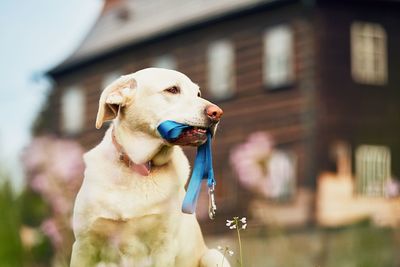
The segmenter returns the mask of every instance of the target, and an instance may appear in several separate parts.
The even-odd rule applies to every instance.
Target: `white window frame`
[[[207,50],[207,64],[208,90],[212,98],[217,100],[221,100],[229,98],[234,94],[235,90],[235,52],[233,43],[227,39],[219,39],[221,40],[216,40],[210,43]]]
[[[61,97],[61,127],[63,132],[67,134],[72,135],[80,133],[84,129],[85,119],[86,97],[85,92],[83,88],[79,86],[71,86],[66,88]]]
[[[278,25],[267,29],[264,35],[264,45],[263,50],[264,54],[263,59],[263,78],[264,84],[267,88],[272,89],[287,86],[293,83],[295,78],[294,63],[294,34],[290,25],[282,24],[284,25]]]
[[[166,69],[177,70],[177,63],[176,59],[173,55],[169,54],[166,54],[159,56],[154,59],[151,65],[153,67],[162,68]]]
[[[350,33],[351,31],[351,66],[352,76],[354,81],[362,84],[379,85],[385,85],[388,79],[387,44],[387,35],[385,30],[380,24],[367,22],[361,22],[357,21],[352,23]]]
[[[356,150],[356,192],[361,195],[372,196],[386,196],[386,187],[391,177],[391,155],[389,147],[384,146],[370,145],[360,145]]]

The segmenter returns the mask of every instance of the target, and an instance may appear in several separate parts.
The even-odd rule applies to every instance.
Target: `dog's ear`
[[[137,85],[136,81],[132,76],[126,75],[122,76],[118,79],[105,88],[102,93],[99,102],[99,106],[96,121],[96,128],[99,130],[104,122],[116,118],[121,107],[124,107],[133,96],[133,91]]]

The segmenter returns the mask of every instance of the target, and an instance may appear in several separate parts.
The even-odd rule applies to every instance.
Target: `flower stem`
[[[236,219],[236,223],[237,227],[236,227],[238,238],[239,247],[240,261],[240,267],[243,267],[242,249],[242,247],[240,233],[238,222]]]
[[[222,260],[221,267],[223,267],[224,261],[226,255],[227,249],[225,248]]]

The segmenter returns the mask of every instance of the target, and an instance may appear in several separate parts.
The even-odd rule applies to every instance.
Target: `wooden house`
[[[393,176],[400,175],[400,75],[397,74],[400,68],[400,5],[395,1],[242,0],[199,1],[195,0],[145,1],[107,0],[96,23],[76,51],[63,62],[48,72],[55,85],[49,97],[49,104],[42,113],[40,129],[77,140],[89,150],[100,141],[105,131],[94,128],[99,96],[103,88],[118,76],[151,66],[170,68],[183,72],[202,87],[203,95],[220,106],[225,111],[214,145],[214,162],[218,186],[219,213],[216,222],[205,227],[207,232],[218,232],[225,228],[223,221],[232,215],[247,215],[254,198],[269,204],[264,208],[287,209],[282,222],[298,211],[304,216],[297,221],[302,225],[313,223],[313,196],[318,175],[323,171],[336,169],[331,156],[332,146],[336,141],[344,141],[356,152],[351,164],[358,172],[355,178],[366,182],[378,180],[382,183]],[[249,135],[263,131],[273,138],[276,149],[295,156],[294,173],[295,194],[303,189],[309,193],[296,209],[296,196],[281,200],[268,199],[239,182],[230,159],[234,148],[246,141]],[[366,161],[375,166],[376,172],[365,173],[356,163]],[[368,194],[383,194],[378,190],[367,191],[363,182],[358,192]],[[260,218],[254,218],[254,224],[265,222]],[[369,149],[360,150],[361,145],[369,145]],[[384,175],[378,170],[390,168]],[[192,159],[194,150],[187,150]]]

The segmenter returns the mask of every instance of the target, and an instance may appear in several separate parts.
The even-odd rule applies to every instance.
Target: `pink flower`
[[[239,179],[239,182],[246,188],[257,191],[266,196],[266,192],[262,189],[267,187],[266,186],[267,179],[265,179],[266,175],[265,162],[273,150],[274,142],[270,135],[263,132],[255,132],[249,136],[246,142],[237,146],[231,151],[230,162]]]
[[[82,174],[84,167],[82,159],[83,151],[81,147],[77,143],[70,141],[59,140],[53,145],[52,166],[51,170],[58,174],[59,178],[65,182],[69,182],[78,176]]]
[[[82,182],[84,169],[83,157],[83,150],[79,144],[73,141],[58,139],[52,136],[46,136],[33,139],[31,143],[25,150],[22,156],[22,159],[26,173],[26,177],[28,186],[42,197],[44,201],[48,203],[52,211],[52,218],[44,221],[41,227],[43,231],[51,240],[53,245],[56,249],[60,249],[64,246],[70,246],[65,243],[71,233],[72,228],[70,224],[74,199]]]
[[[43,193],[49,190],[49,186],[50,187],[48,183],[49,182],[49,178],[44,174],[41,173],[34,176],[33,177],[30,182],[30,185],[33,190],[38,193]]]
[[[28,185],[35,191],[43,195],[46,199],[51,200],[56,199],[61,193],[67,195],[75,195],[81,183],[83,177],[84,165],[82,157],[83,151],[80,145],[73,141],[57,139],[51,136],[35,138],[29,146],[25,150],[22,156],[22,160],[27,174]]]
[[[54,219],[47,219],[42,223],[41,228],[45,235],[49,237],[54,247],[58,248],[59,247],[62,245],[63,240],[62,236]]]

